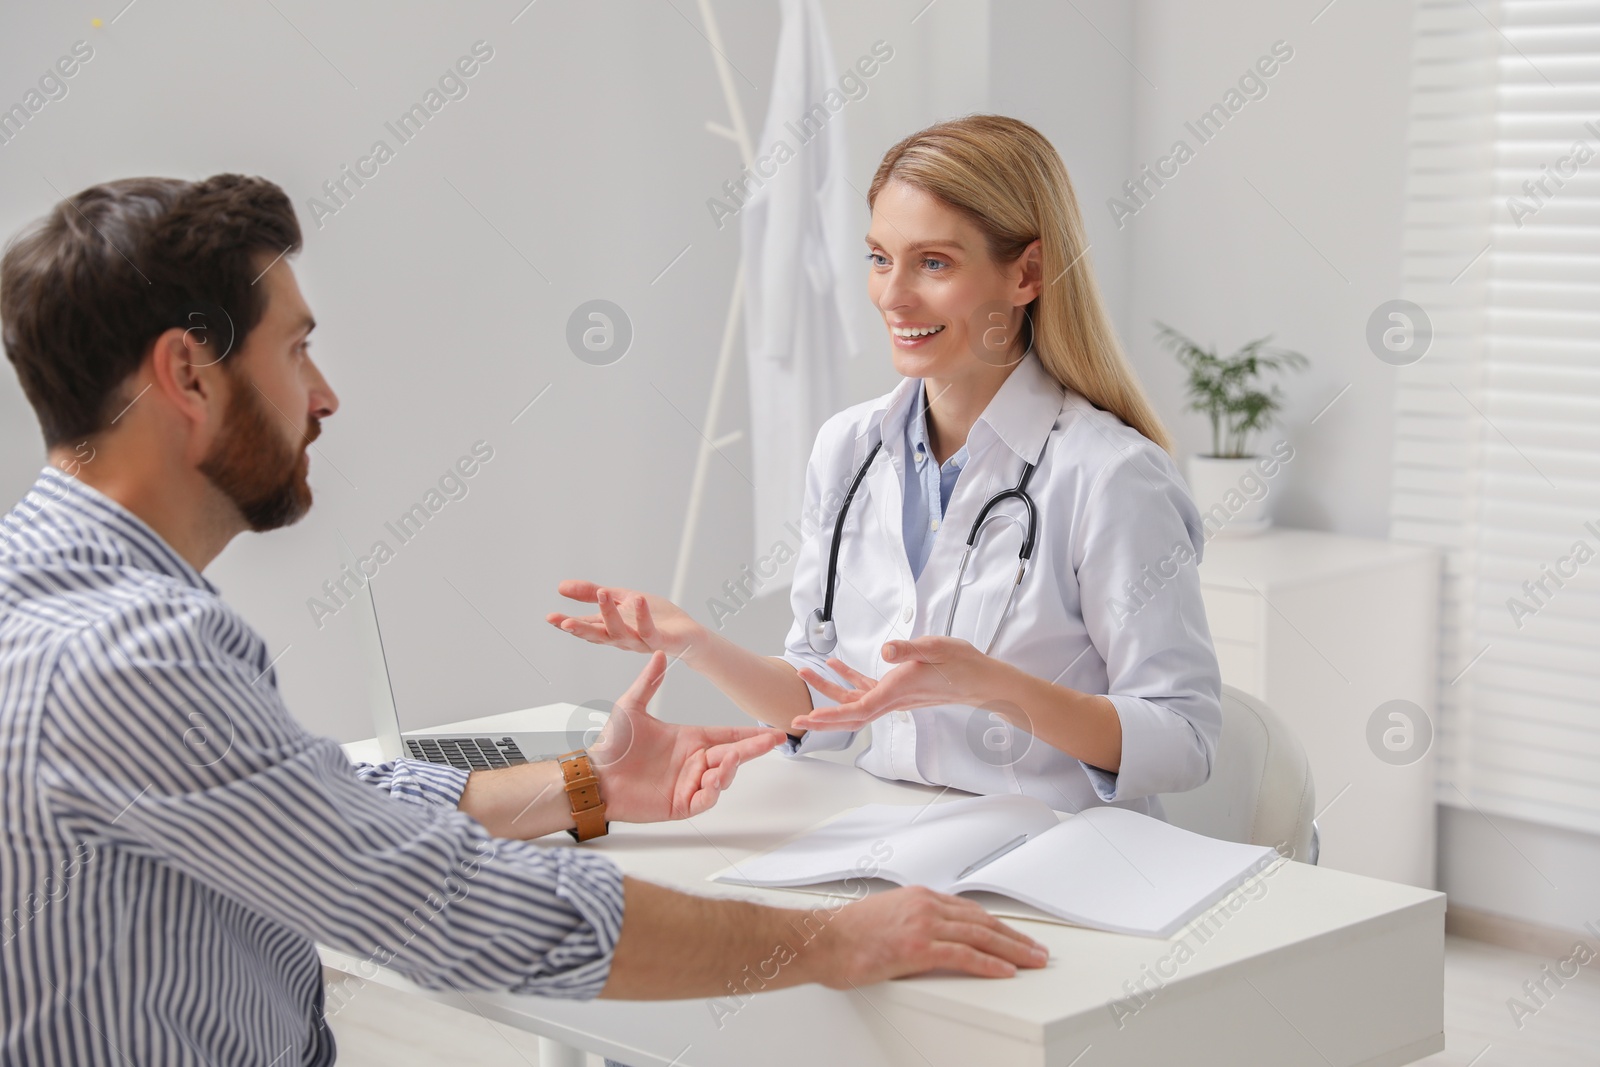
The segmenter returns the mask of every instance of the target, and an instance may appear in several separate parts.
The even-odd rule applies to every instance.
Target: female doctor
[[[865,727],[871,743],[855,762],[876,775],[982,793],[1024,793],[1065,811],[1109,803],[1164,818],[1158,794],[1192,789],[1207,781],[1220,732],[1220,676],[1195,573],[1205,539],[1200,517],[1169,455],[1171,443],[1121,351],[1088,265],[1084,228],[1067,171],[1050,142],[1026,123],[999,116],[970,116],[916,133],[888,150],[869,189],[868,293],[884,319],[899,385],[885,396],[845,409],[822,425],[809,461],[803,514],[814,527],[798,551],[791,594],[794,617],[782,656],[764,657],[732,643],[661,597],[585,581],[562,581],[561,595],[599,608],[586,618],[551,612],[548,622],[589,642],[680,657],[758,721],[787,729],[790,753],[846,748]]]

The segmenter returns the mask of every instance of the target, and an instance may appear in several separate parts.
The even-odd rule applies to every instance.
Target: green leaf
[[[1276,384],[1257,382],[1269,373],[1308,368],[1309,360],[1301,353],[1268,345],[1272,335],[1248,341],[1229,357],[1218,357],[1214,348],[1209,351],[1178,331],[1156,319],[1158,343],[1169,349],[1188,375],[1186,384],[1189,398],[1186,410],[1204,413],[1212,424],[1212,455],[1235,457],[1246,455],[1249,435],[1271,425],[1282,408],[1283,396]]]

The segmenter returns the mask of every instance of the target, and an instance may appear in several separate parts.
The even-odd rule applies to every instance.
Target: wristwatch
[[[605,817],[606,805],[600,793],[599,784],[586,751],[581,749],[562,755],[558,759],[577,829],[566,830],[576,841],[581,842],[602,836],[608,832],[609,824]]]

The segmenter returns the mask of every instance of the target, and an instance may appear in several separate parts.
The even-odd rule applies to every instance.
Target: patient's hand
[[[565,580],[558,585],[558,593],[569,599],[599,605],[599,614],[578,617],[555,612],[547,614],[547,621],[558,628],[592,643],[645,653],[662,651],[675,658],[680,657],[699,640],[703,627],[668,599],[628,589],[600,586],[587,580]]]
[[[711,807],[732,782],[739,764],[768,752],[785,738],[784,731],[770,728],[688,726],[663,722],[648,712],[647,705],[665,674],[667,662],[665,654],[656,651],[628,691],[621,697],[595,743],[587,749],[610,819],[628,822],[654,822],[688,818]]]

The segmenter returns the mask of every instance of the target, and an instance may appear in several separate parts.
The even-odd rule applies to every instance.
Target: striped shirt
[[[428,989],[503,990],[556,997],[591,998],[605,985],[622,917],[622,875],[599,854],[494,838],[456,807],[467,773],[411,760],[353,766],[335,741],[306,732],[285,710],[264,641],[221,600],[217,589],[129,510],[61,471],[48,466],[22,501],[0,521],[0,1027],[0,1062],[8,1064],[330,1064],[336,1049],[324,1017],[343,1005],[340,989],[323,989],[316,941],[395,970]]]

